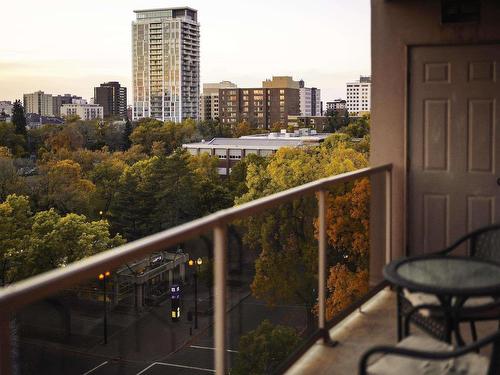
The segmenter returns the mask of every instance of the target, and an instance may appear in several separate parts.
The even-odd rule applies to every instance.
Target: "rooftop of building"
[[[195,12],[197,12],[197,10],[193,8],[189,7],[170,7],[168,8],[159,8],[147,9],[135,10],[132,12],[136,13],[155,12],[161,11],[176,10],[189,10]]]
[[[223,148],[246,149],[250,148],[269,149],[273,150],[282,147],[298,147],[304,145],[304,141],[299,139],[280,139],[258,138],[252,138],[248,139],[242,138],[214,138],[209,141],[204,141],[186,144],[183,144],[183,148]]]
[[[292,76],[273,76],[272,79],[266,79],[266,80],[262,82],[262,87],[265,88],[292,88],[299,89],[301,85],[301,81],[294,81]],[[302,82],[302,87],[304,84],[302,80]]]
[[[299,147],[313,143],[318,144],[332,134],[328,133],[318,133],[314,130],[308,129],[299,129],[292,133],[287,132],[283,129],[282,132],[276,132],[243,136],[239,138],[222,138],[216,137],[209,141],[204,141],[186,144],[182,144],[184,148],[232,148],[241,149],[248,148],[271,149],[277,149],[281,147]]]
[[[354,84],[367,83],[371,83],[371,76],[360,76],[359,80],[347,82],[347,84]]]

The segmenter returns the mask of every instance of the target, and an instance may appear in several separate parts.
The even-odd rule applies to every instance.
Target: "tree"
[[[118,182],[126,167],[126,164],[121,160],[114,157],[110,157],[95,165],[89,174],[91,181],[95,184],[94,204],[96,208],[96,212],[101,210],[104,214],[108,212],[112,204],[113,199],[118,191]]]
[[[347,125],[340,129],[340,132],[344,133],[348,135],[352,138],[362,138],[369,135],[370,127],[370,114],[361,116],[363,117],[356,119],[356,121]]]
[[[278,303],[303,303],[308,313],[308,319],[312,320],[312,311],[316,301],[317,246],[314,225],[317,220],[317,205],[314,198],[304,197],[282,205],[261,215],[245,220],[244,224],[246,231],[244,238],[245,243],[259,255],[255,263],[256,272],[251,287],[253,295],[271,305]],[[280,149],[269,159],[265,168],[249,164],[246,173],[246,181],[247,193],[236,199],[236,203],[242,203],[324,177],[355,170],[366,166],[368,162],[365,155],[351,147],[346,141],[348,135],[336,134],[320,147],[303,149]],[[365,215],[367,211],[368,187],[360,183],[343,185],[331,190],[328,211],[332,215],[337,213],[340,207],[347,218],[336,230],[338,238],[329,242],[328,254],[332,264],[341,262],[350,264],[354,273],[362,269],[367,262],[365,253],[360,250],[351,250],[349,262],[344,261],[342,256],[352,248],[352,241],[359,247],[367,245],[367,223]],[[337,217],[330,216],[330,221],[335,222]],[[330,228],[332,237],[334,228]]]
[[[19,272],[19,277],[26,277],[56,268],[65,266],[76,261],[120,245],[126,242],[118,235],[112,237],[109,233],[109,226],[106,220],[88,221],[84,215],[70,214],[63,216],[57,214],[55,210],[51,209],[47,211],[42,211],[34,215],[28,246],[28,253],[21,257],[23,264]]]
[[[171,154],[175,149],[181,146],[184,142],[188,142],[194,137],[196,130],[196,125],[194,121],[189,119],[185,120],[181,123],[170,122],[168,121],[164,123],[154,119],[142,119],[134,129],[130,137],[133,144],[142,146],[145,152],[151,153],[154,142],[163,142],[164,152],[167,155]]]
[[[255,154],[249,154],[243,159],[237,162],[232,168],[231,173],[226,181],[227,186],[233,202],[237,197],[241,197],[247,193],[248,191],[246,183],[248,166],[253,165],[253,168],[260,169],[266,169],[268,159],[266,157],[262,157]]]
[[[26,138],[27,134],[26,126],[27,124],[24,109],[20,101],[21,100],[16,100],[13,105],[12,112],[12,122],[15,128],[15,133],[20,135]]]
[[[225,124],[220,122],[218,118],[214,120],[210,120],[202,121],[197,124],[197,130],[199,134],[202,139],[211,139],[215,137],[231,137],[231,129],[229,124]]]
[[[368,284],[368,270],[364,269],[357,272],[352,271],[344,264],[339,263],[330,268],[329,275],[327,281],[327,286],[329,294],[326,303],[326,319],[331,320],[338,314],[344,310],[358,299],[367,293],[369,289]]]
[[[12,123],[0,123],[0,146],[7,147],[14,156],[20,157],[25,154],[26,144],[26,140],[24,136],[16,133],[16,129]]]
[[[12,269],[17,259],[24,254],[25,245],[31,232],[31,212],[28,198],[24,196],[19,196],[15,195],[9,195],[3,203],[0,203],[0,286],[3,286],[11,282],[15,273]]]
[[[300,337],[294,328],[279,325],[273,326],[269,320],[264,320],[256,329],[242,336],[239,342],[238,353],[235,364],[231,371],[231,374],[238,375],[259,375],[272,373],[292,352],[300,342]]]
[[[233,133],[233,137],[237,138],[243,136],[248,135],[253,133],[251,126],[246,121],[242,121],[244,122],[241,122],[236,125],[235,126],[232,133]]]
[[[132,143],[130,137],[132,133],[132,125],[129,119],[127,118],[124,129],[123,134],[123,150],[127,150],[131,147]]]
[[[196,194],[198,199],[197,208],[197,216],[204,216],[213,212],[232,206],[233,202],[233,198],[226,186],[223,185],[217,171],[219,161],[217,157],[210,156],[206,152],[198,156],[191,156],[190,161],[190,168],[195,173],[196,186],[192,187],[196,190]]]
[[[327,123],[323,130],[324,132],[328,132],[333,133],[335,132],[341,128],[341,120],[340,120],[338,111],[331,109],[330,108],[327,112]]]
[[[12,155],[9,150],[5,147],[0,147],[0,200],[6,199],[9,194],[16,193],[24,192],[26,190],[25,185],[23,178],[18,175],[17,170],[14,164],[14,160],[12,159]]]
[[[30,209],[29,199],[25,196],[9,195],[5,201],[0,206],[0,286],[59,267],[63,267],[72,262],[120,245],[125,242],[119,235],[111,236],[109,232],[109,225],[106,220],[92,221],[87,221],[86,216],[74,214],[60,215],[53,209],[46,211],[41,211],[33,215]]]
[[[65,213],[75,212],[84,213],[89,213],[90,209],[90,201],[96,186],[90,180],[83,178],[82,173],[81,166],[73,160],[62,160],[55,162],[49,163],[47,167],[47,194],[48,206],[57,208],[58,212]]]
[[[190,166],[190,155],[184,150],[178,150],[169,156],[154,156],[148,159],[140,161],[125,169],[118,183],[117,191],[110,208],[110,215],[114,228],[125,235],[127,239],[136,239],[185,222],[198,217],[200,211],[196,176]]]
[[[84,139],[81,133],[73,126],[66,125],[63,129],[50,134],[45,143],[48,149],[52,151],[56,152],[62,149],[72,150],[76,150],[83,147],[85,143]]]

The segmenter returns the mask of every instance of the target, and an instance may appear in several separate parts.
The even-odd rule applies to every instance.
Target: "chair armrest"
[[[438,255],[446,255],[453,251],[453,250],[464,242],[476,236],[478,236],[489,231],[498,230],[500,230],[500,224],[494,224],[487,226],[483,227],[464,235],[452,244],[444,249],[436,252],[433,254]]]
[[[447,255],[450,253],[463,243],[467,241],[475,235],[477,234],[473,233],[469,233],[460,238],[449,246],[444,249],[437,251],[432,254],[439,255]]]
[[[493,342],[500,342],[500,330],[495,333],[485,337],[467,346],[459,348],[453,351],[439,352],[430,352],[412,349],[390,346],[377,346],[370,349],[362,355],[359,365],[359,375],[366,375],[367,366],[369,357],[376,353],[380,353],[392,355],[409,357],[421,359],[438,360],[444,360],[458,357],[477,350],[484,346]]]

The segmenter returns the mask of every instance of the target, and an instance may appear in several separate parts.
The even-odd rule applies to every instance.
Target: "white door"
[[[408,225],[408,250],[411,255],[426,253],[444,248],[462,235],[481,226],[500,221],[500,146],[500,82],[500,45],[414,47],[410,49],[409,116],[408,143],[409,148]]]

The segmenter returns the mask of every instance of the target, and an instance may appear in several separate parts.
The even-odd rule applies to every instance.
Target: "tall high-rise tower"
[[[169,120],[179,122],[188,118],[198,119],[199,106],[199,24],[197,20],[197,11],[188,7],[142,10],[135,11],[136,19],[132,24],[133,108],[133,120],[149,117],[165,121]]]

